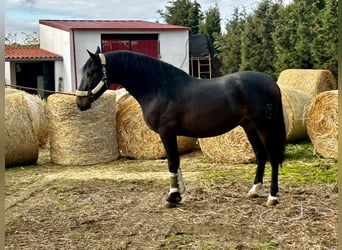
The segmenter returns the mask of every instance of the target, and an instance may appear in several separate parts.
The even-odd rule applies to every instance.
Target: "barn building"
[[[154,57],[171,64],[189,73],[189,32],[190,28],[181,26],[157,23],[145,21],[115,20],[39,20],[40,32],[40,48],[32,48],[22,56],[20,51],[12,52],[6,49],[5,55],[6,65],[6,83],[34,87],[41,87],[48,89],[59,91],[72,92],[76,90],[80,82],[80,76],[81,68],[89,57],[86,50],[95,51],[98,45],[105,52],[119,50],[128,50],[143,53]],[[25,72],[31,72],[30,83],[21,78],[20,74],[23,74],[23,68]]]

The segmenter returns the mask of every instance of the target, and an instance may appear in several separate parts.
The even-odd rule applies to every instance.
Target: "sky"
[[[158,9],[164,9],[169,1],[167,0],[102,0],[91,1],[87,0],[6,0],[5,9],[5,35],[16,33],[19,41],[21,32],[30,33],[39,31],[39,19],[100,19],[123,20],[142,20],[155,22],[156,21],[163,22],[163,20],[157,12]],[[222,21],[221,26],[223,31],[228,19],[232,19],[232,14],[235,7],[240,9],[244,6],[248,10],[255,9],[258,1],[256,0],[196,0],[201,6],[202,13],[217,4],[219,8]]]

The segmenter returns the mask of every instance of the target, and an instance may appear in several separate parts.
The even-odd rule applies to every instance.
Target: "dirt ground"
[[[280,190],[279,192],[280,204],[272,208],[265,206],[269,185],[269,172],[266,173],[263,194],[260,198],[247,199],[246,194],[251,186],[254,175],[254,164],[231,166],[210,162],[199,151],[182,156],[181,161],[186,189],[181,205],[175,208],[165,208],[165,200],[169,184],[166,160],[142,161],[123,159],[110,163],[92,166],[58,166],[50,163],[47,151],[42,151],[38,165],[7,169],[5,190],[6,194],[6,249],[169,249],[330,249],[337,249],[337,206],[338,196],[336,182],[297,185],[289,180],[287,174],[280,174],[279,179]],[[302,172],[304,177],[309,173]]]

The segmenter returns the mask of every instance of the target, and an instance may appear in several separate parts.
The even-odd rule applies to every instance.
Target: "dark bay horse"
[[[90,57],[83,67],[81,84],[76,92],[76,104],[81,111],[91,108],[91,104],[101,96],[108,88],[107,82],[120,83],[137,100],[141,107],[144,119],[149,128],[158,133],[166,150],[171,184],[167,200],[170,204],[178,204],[181,200],[181,194],[184,190],[179,166],[180,162],[176,137],[185,136],[199,138],[215,136],[225,133],[239,125],[243,127],[256,155],[257,163],[256,173],[253,186],[248,193],[248,197],[258,197],[258,192],[262,185],[266,161],[269,159],[272,169],[271,185],[267,205],[274,205],[278,203],[278,171],[284,157],[285,139],[286,135],[283,114],[283,110],[280,90],[275,81],[268,75],[258,72],[247,71],[235,73],[212,79],[195,79],[176,67],[148,56],[127,51],[119,51],[102,54],[98,48],[95,54],[88,51]]]

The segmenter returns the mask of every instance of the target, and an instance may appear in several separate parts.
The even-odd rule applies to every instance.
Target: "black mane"
[[[107,67],[108,67],[107,71],[112,73],[108,76],[110,81],[116,82],[124,86],[129,91],[130,86],[134,86],[134,91],[145,94],[151,92],[151,93],[156,91],[160,92],[164,92],[170,95],[182,84],[192,79],[194,79],[182,70],[170,64],[143,54],[126,51],[117,51],[106,53]]]

